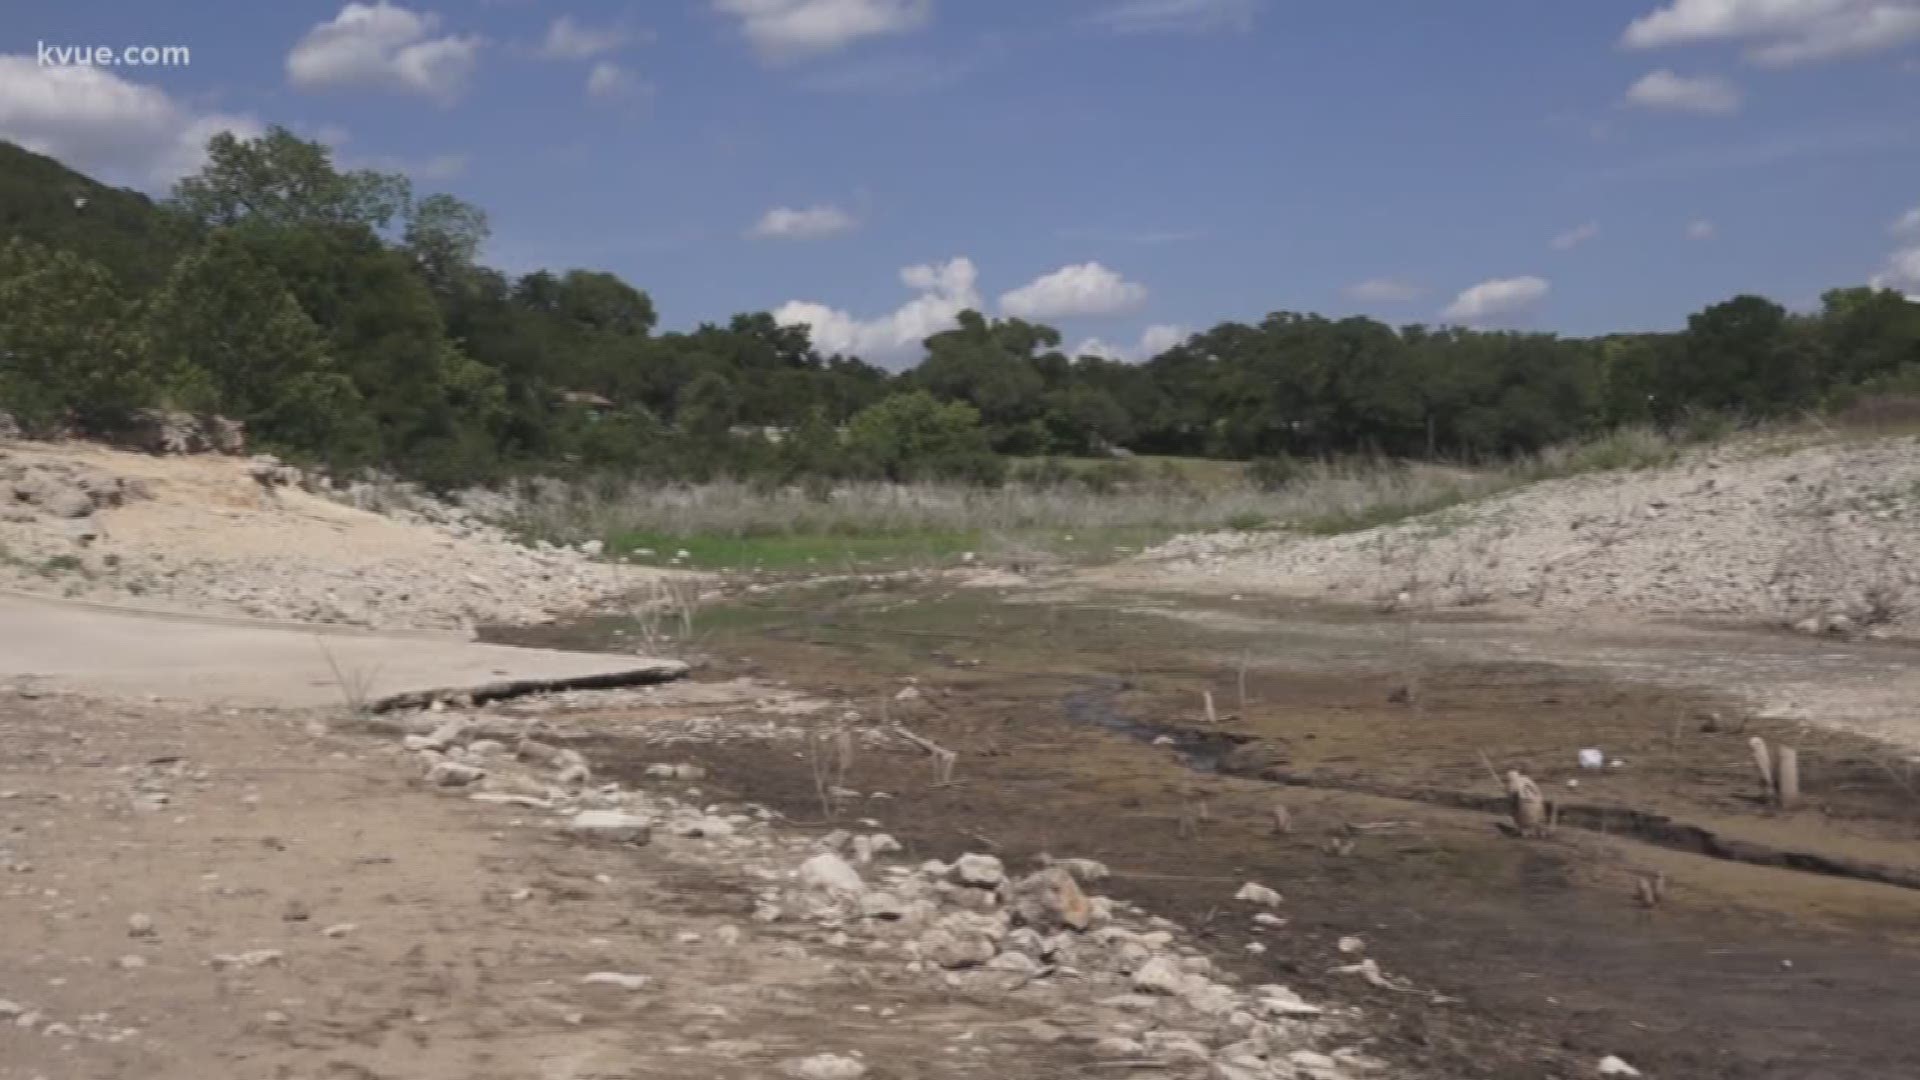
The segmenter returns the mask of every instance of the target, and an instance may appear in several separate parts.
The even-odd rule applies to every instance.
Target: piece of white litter
[[[1600,1061],[1598,1067],[1599,1075],[1606,1077],[1622,1077],[1631,1078],[1643,1076],[1639,1070],[1617,1056],[1609,1055]]]
[[[1591,770],[1598,770],[1605,766],[1606,759],[1602,750],[1597,748],[1585,748],[1578,751],[1578,761],[1581,768]]]

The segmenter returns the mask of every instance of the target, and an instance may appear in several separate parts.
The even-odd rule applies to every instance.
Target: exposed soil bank
[[[1588,1076],[1602,1054],[1621,1054],[1650,1076],[1862,1080],[1920,1074],[1920,1046],[1906,1035],[1913,972],[1920,969],[1920,898],[1903,888],[1701,857],[1621,837],[1568,829],[1552,841],[1522,842],[1501,836],[1490,813],[1349,790],[1363,782],[1492,793],[1480,755],[1559,787],[1579,779],[1582,803],[1644,807],[1742,842],[1900,866],[1920,863],[1920,805],[1892,757],[1865,740],[1739,715],[1718,695],[1625,685],[1549,665],[1418,664],[1418,690],[1405,705],[1388,701],[1408,663],[1330,633],[1322,647],[1298,624],[1285,634],[1116,615],[1115,604],[1007,605],[982,595],[943,597],[899,593],[809,597],[810,607],[748,607],[717,613],[704,644],[722,669],[788,677],[797,686],[861,700],[961,755],[955,786],[934,786],[926,758],[905,752],[863,754],[848,777],[898,836],[932,857],[986,846],[1014,861],[1047,852],[1104,859],[1117,873],[1108,889],[1198,929],[1251,974],[1363,1002],[1379,1023],[1381,1056],[1448,1077]],[[787,752],[749,745],[692,749],[720,784],[814,822],[826,818],[806,763]],[[1090,723],[1095,699],[1111,699],[1112,725],[1172,729],[1195,749],[1237,741],[1280,755],[1262,764],[1338,782],[1310,790],[1193,768],[1179,750]],[[1796,742],[1809,764],[1809,810],[1777,815],[1754,802],[1741,752],[1751,734]],[[1281,890],[1289,926],[1264,936],[1264,956],[1244,951],[1254,936],[1231,894],[1249,879]],[[1419,993],[1392,993],[1330,969],[1353,961],[1335,943],[1348,934]],[[1636,874],[1666,872],[1672,896],[1653,913],[1631,902]],[[1597,744],[1627,764],[1598,775],[1578,771],[1576,749]],[[1228,716],[1217,733],[1200,720],[1203,688]],[[1270,813],[1277,800],[1293,813],[1294,833],[1274,836]],[[595,751],[620,774],[618,741]],[[1239,668],[1247,655],[1247,704],[1239,702]],[[579,644],[551,630],[538,643]],[[1354,841],[1341,855],[1327,841]]]

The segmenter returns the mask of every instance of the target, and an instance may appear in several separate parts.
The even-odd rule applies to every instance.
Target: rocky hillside
[[[1809,442],[1774,439],[1737,442],[1689,454],[1670,469],[1597,474],[1533,485],[1490,499],[1366,531],[1330,537],[1251,533],[1186,535],[1145,554],[1130,572],[1162,581],[1240,592],[1266,592],[1386,606],[1459,607],[1486,605],[1646,615],[1710,615],[1791,625],[1808,632],[1917,634],[1920,626],[1920,439]]]
[[[266,462],[218,455],[154,456],[77,443],[16,443],[0,446],[0,588],[148,607],[383,628],[462,629],[488,623],[533,623],[634,587],[650,572],[599,562],[587,550],[521,545],[466,511],[425,499],[407,499],[404,508],[375,512],[379,493],[367,488],[309,490],[298,473]]]

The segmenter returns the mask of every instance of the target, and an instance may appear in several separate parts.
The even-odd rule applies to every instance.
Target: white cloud
[[[1871,279],[1870,284],[1876,289],[1895,289],[1920,302],[1920,246],[1909,246],[1895,251],[1889,256],[1883,270]]]
[[[1095,22],[1117,32],[1128,33],[1176,32],[1199,33],[1224,30],[1249,31],[1262,0],[1122,0],[1093,15]]]
[[[203,166],[207,140],[223,130],[248,138],[260,134],[263,126],[251,116],[197,112],[154,87],[124,80],[107,68],[87,66],[45,66],[32,57],[0,54],[0,136],[35,152],[45,154],[110,182],[146,188],[160,187]]]
[[[1741,93],[1732,83],[1714,76],[1685,77],[1663,68],[1644,76],[1629,88],[1626,99],[1629,104],[1650,109],[1688,112],[1705,115],[1730,115],[1739,111],[1742,101]]]
[[[1599,223],[1589,221],[1557,235],[1550,240],[1550,246],[1556,251],[1569,251],[1599,236],[1601,231]]]
[[[1193,331],[1185,326],[1173,324],[1157,324],[1146,327],[1136,345],[1128,346],[1111,345],[1099,338],[1087,338],[1074,348],[1073,356],[1095,356],[1110,360],[1133,362],[1149,360],[1183,343],[1193,336]]]
[[[1146,301],[1148,292],[1145,286],[1125,280],[1122,276],[1097,262],[1089,262],[1060,268],[1000,297],[1000,307],[1006,314],[1030,320],[1119,314],[1137,308]]]
[[[608,61],[601,61],[594,64],[589,73],[586,84],[586,92],[589,97],[603,101],[629,98],[645,94],[649,88],[646,84],[621,65]]]
[[[1920,234],[1920,206],[1904,212],[1890,227],[1890,232],[1894,235],[1905,235]]]
[[[446,104],[459,98],[476,66],[483,41],[478,36],[434,35],[440,24],[439,15],[419,13],[379,0],[375,4],[347,3],[332,21],[316,25],[297,42],[286,58],[287,77],[294,86],[308,90],[360,88],[415,94]]]
[[[809,325],[813,343],[821,352],[855,354],[872,362],[895,365],[917,358],[925,337],[955,327],[960,311],[980,308],[976,267],[969,258],[959,256],[946,262],[908,267],[899,272],[902,283],[919,294],[890,314],[864,321],[845,311],[810,301],[791,301],[774,310],[773,317],[780,325]]]
[[[781,207],[768,210],[750,231],[751,236],[766,239],[802,240],[820,239],[846,232],[856,227],[858,221],[848,212],[829,204],[797,209]]]
[[[1748,45],[1746,54],[1749,60],[1767,66],[1787,66],[1886,50],[1920,39],[1920,0],[1670,0],[1664,6],[1630,23],[1622,40],[1626,46],[1640,49],[1717,42],[1742,42]]]
[[[1442,318],[1452,322],[1477,325],[1525,313],[1545,298],[1550,290],[1550,282],[1533,275],[1512,278],[1487,280],[1464,291],[1442,312]]]
[[[567,15],[562,15],[553,21],[538,52],[540,56],[550,59],[581,60],[620,50],[637,39],[634,32],[628,28],[617,24],[599,28],[583,25]]]
[[[865,38],[905,33],[922,27],[931,20],[933,0],[711,0],[716,12],[738,18],[747,39],[763,57],[778,60],[830,53]]]
[[[1699,219],[1689,223],[1686,229],[1686,235],[1690,240],[1702,241],[1714,238],[1717,231],[1715,224],[1709,220]]]
[[[1351,299],[1363,303],[1402,304],[1417,300],[1425,295],[1426,290],[1419,285],[1392,278],[1381,277],[1364,280],[1347,287],[1344,293]]]

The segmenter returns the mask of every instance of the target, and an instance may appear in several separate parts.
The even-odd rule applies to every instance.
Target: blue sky
[[[495,230],[487,257],[507,269],[609,268],[651,293],[669,329],[759,308],[814,325],[823,342],[897,365],[962,305],[1037,318],[1117,356],[1151,351],[1189,330],[1284,309],[1582,333],[1675,327],[1701,305],[1750,290],[1805,308],[1827,287],[1874,280],[1920,294],[1920,214],[1920,137],[1920,0],[436,0],[375,4],[12,0],[0,50],[0,133],[115,182],[162,191],[212,130],[281,123],[334,145],[342,163],[408,171],[422,190],[447,190],[487,209]],[[39,45],[187,45],[188,67],[46,67]]]

